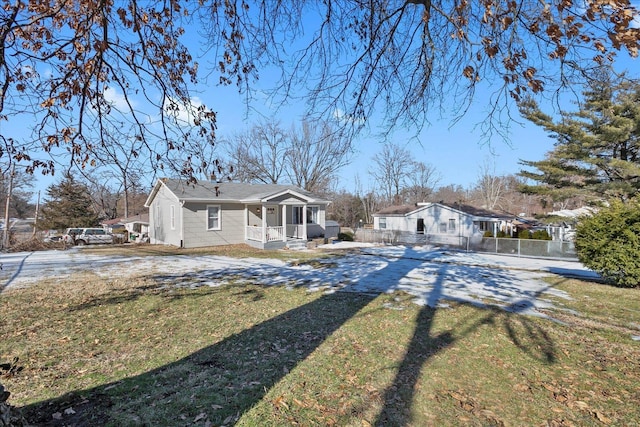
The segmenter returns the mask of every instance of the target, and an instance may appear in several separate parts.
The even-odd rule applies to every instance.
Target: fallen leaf
[[[66,409],[65,408],[64,413],[66,415],[72,415],[76,413],[76,411],[71,407],[70,407]]]
[[[282,406],[287,409],[289,408],[288,404],[284,401],[284,397],[282,396],[280,396],[273,400],[273,402],[274,406],[278,407]]]
[[[557,393],[554,393],[554,399],[559,402],[563,403],[567,401],[568,399],[566,395]]]
[[[62,413],[58,412],[52,414],[52,418],[56,420],[61,420],[62,418]]]
[[[605,415],[598,411],[594,411],[593,414],[599,421],[605,424],[610,424],[611,422],[611,420],[605,416]]]
[[[589,407],[587,403],[583,401],[575,401],[574,404],[576,407],[582,410],[586,410],[590,408]]]
[[[195,422],[194,423],[202,420],[206,418],[207,418],[207,414],[203,412],[196,416],[193,422]]]
[[[464,396],[459,393],[455,392],[449,392],[450,396],[459,401],[463,401],[465,400]]]

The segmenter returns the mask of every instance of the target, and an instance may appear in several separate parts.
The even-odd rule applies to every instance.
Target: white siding
[[[158,191],[149,208],[149,235],[150,243],[155,244],[164,244],[180,246],[181,238],[181,220],[180,216],[176,211],[175,222],[175,228],[171,229],[171,206],[180,205],[174,194],[166,189],[166,187],[161,186]]]
[[[392,215],[386,216],[380,214],[374,218],[374,229],[378,230],[399,231],[413,233],[417,233],[417,227],[418,219],[424,219],[424,233],[430,235],[441,234],[453,236],[470,236],[474,233],[473,224],[473,217],[465,213],[457,211],[445,206],[437,205],[429,205],[429,206],[418,209],[405,215]],[[386,219],[386,228],[380,228],[380,218]],[[451,220],[455,221],[455,230],[451,230],[450,223]],[[444,224],[445,232],[441,231],[440,223]]]

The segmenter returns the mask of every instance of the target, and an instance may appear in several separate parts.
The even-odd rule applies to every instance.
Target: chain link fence
[[[430,244],[436,246],[444,246],[469,251],[529,257],[554,258],[569,259],[576,260],[577,256],[573,242],[554,240],[543,240],[508,238],[469,238],[465,236],[438,234],[420,234],[408,232],[385,230],[357,229],[355,235],[355,241],[383,244],[402,244],[409,245]]]

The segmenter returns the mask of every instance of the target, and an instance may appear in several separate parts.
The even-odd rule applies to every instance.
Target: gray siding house
[[[274,249],[304,245],[309,238],[324,236],[326,207],[331,202],[291,185],[199,182],[192,184],[179,180],[163,178],[157,181],[145,203],[149,210],[149,239],[151,244],[164,244],[187,248],[244,243],[262,249]]]

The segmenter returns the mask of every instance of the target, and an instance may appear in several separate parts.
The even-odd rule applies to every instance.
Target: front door
[[[277,207],[273,206],[267,206],[266,209],[267,214],[266,216],[267,226],[278,226],[279,224],[278,216],[277,211]]]
[[[418,234],[424,234],[424,219],[420,218],[418,218],[417,221],[417,230],[416,230]]]

